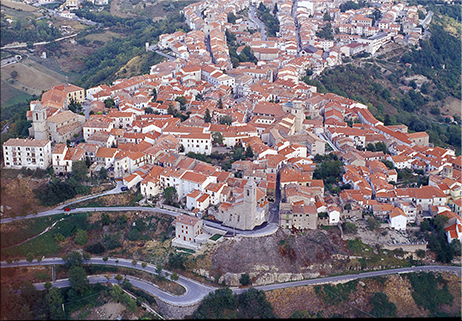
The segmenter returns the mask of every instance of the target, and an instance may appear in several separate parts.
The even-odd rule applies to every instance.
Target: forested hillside
[[[87,88],[103,83],[109,83],[117,78],[117,72],[129,61],[136,56],[145,56],[142,65],[138,67],[142,74],[149,73],[150,66],[160,62],[161,57],[153,53],[146,53],[145,48],[145,43],[148,42],[152,43],[157,41],[159,35],[166,33],[172,33],[180,29],[188,33],[189,28],[184,21],[184,16],[178,13],[167,16],[166,19],[156,22],[149,19],[131,18],[123,18],[115,17],[107,12],[96,13],[83,10],[75,12],[78,15],[103,24],[103,27],[107,27],[111,30],[123,33],[129,35],[129,37],[114,39],[105,46],[97,50],[87,57],[85,61],[85,71],[82,77],[76,84]],[[127,77],[134,75],[124,75]]]

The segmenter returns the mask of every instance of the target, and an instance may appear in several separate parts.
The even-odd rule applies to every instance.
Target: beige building
[[[324,155],[325,153],[325,141],[320,138],[316,135],[310,132],[307,132],[307,153],[310,155],[318,155],[316,154]]]
[[[416,132],[414,133],[409,133],[408,136],[409,140],[411,140],[415,145],[426,146],[428,147],[429,145],[429,135],[425,132]]]
[[[302,229],[316,229],[317,227],[318,216],[316,207],[313,205],[306,205],[302,200],[293,204],[287,203],[280,203],[279,225],[284,228],[291,229],[291,228]]]
[[[51,163],[51,141],[47,140],[11,138],[3,144],[4,168],[19,169],[23,167],[35,170],[38,168],[45,170]]]
[[[202,233],[203,220],[196,217],[183,214],[179,214],[179,216],[175,219],[174,223],[175,227],[175,239],[185,242],[195,242],[197,237]]]

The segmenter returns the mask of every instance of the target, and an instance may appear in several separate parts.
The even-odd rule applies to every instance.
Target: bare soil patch
[[[126,309],[123,304],[114,302],[108,302],[102,306],[91,309],[91,312],[86,319],[91,320],[116,320],[118,316],[122,316],[122,313],[127,310]]]
[[[17,179],[1,178],[1,198],[0,203],[3,207],[4,210],[2,218],[20,216],[18,215],[24,216],[36,212],[40,212],[47,209],[46,207],[40,206],[38,199],[36,199],[33,190],[37,188],[48,181],[45,179],[37,179],[15,178]]]

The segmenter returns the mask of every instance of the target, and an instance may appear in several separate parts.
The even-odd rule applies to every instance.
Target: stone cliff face
[[[306,231],[297,235],[286,233],[281,230],[270,236],[256,238],[240,237],[231,239],[218,245],[204,256],[208,258],[197,259],[193,272],[213,281],[229,286],[239,286],[241,274],[245,273],[249,274],[253,286],[308,279],[337,272],[343,265],[338,263],[350,259],[344,243],[341,239],[339,230],[334,229],[328,232],[323,230]]]

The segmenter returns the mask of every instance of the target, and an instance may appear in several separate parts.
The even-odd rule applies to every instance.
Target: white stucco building
[[[38,168],[45,170],[51,163],[51,140],[33,139],[29,139],[11,138],[3,144],[4,168],[19,169],[23,167],[34,170]]]

